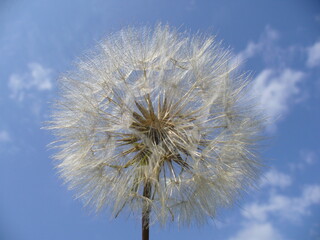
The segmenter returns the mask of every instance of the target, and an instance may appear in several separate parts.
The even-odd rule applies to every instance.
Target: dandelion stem
[[[150,182],[147,181],[144,186],[143,195],[146,199],[144,202],[143,208],[142,211],[142,240],[149,240],[149,223],[151,207],[147,199],[149,199],[151,195],[151,186]]]

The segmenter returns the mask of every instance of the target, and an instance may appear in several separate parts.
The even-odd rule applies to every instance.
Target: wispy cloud
[[[296,99],[301,99],[301,90],[299,84],[305,77],[306,75],[303,71],[294,69],[290,66],[296,55],[301,53],[301,47],[297,46],[293,46],[281,47],[278,42],[281,37],[280,33],[276,30],[269,26],[266,26],[265,30],[261,33],[260,38],[256,41],[252,41],[248,42],[247,47],[236,56],[237,61],[249,60],[251,58],[255,58],[260,61],[266,66],[254,79],[254,86],[255,94],[260,100],[262,108],[269,119],[267,130],[272,132],[276,130],[276,125],[277,121],[283,118],[289,112],[289,108]]]
[[[259,96],[260,101],[262,108],[266,111],[266,115],[271,119],[271,122],[275,123],[279,119],[283,117],[288,111],[289,107],[292,102],[293,98],[297,96],[301,92],[297,84],[302,81],[305,75],[303,72],[293,70],[288,68],[280,71],[273,69],[266,69],[261,72],[254,80],[254,90],[257,96]],[[269,126],[270,130],[274,130],[275,126],[274,124]]]
[[[43,67],[40,63],[28,63],[28,71],[22,74],[12,74],[9,78],[8,86],[11,92],[10,97],[18,101],[22,101],[28,95],[33,93],[31,92],[35,90],[40,91],[48,90],[52,89],[51,75],[52,71],[51,69]]]
[[[244,218],[241,229],[233,236],[228,240],[257,240],[255,239],[264,240],[282,240],[286,239],[279,230],[279,227],[275,227],[273,219],[284,220],[286,224],[299,222],[303,220],[303,216],[310,214],[311,207],[316,204],[320,204],[320,185],[306,185],[304,188],[300,196],[296,197],[291,197],[279,194],[272,193],[266,203],[259,203],[255,202],[244,207],[242,214]]]
[[[305,163],[306,162],[308,164],[314,164],[317,160],[317,155],[314,151],[310,150],[301,150],[300,153],[301,156]]]
[[[320,40],[313,45],[307,48],[307,60],[306,65],[311,68],[313,67],[320,66]]]
[[[297,161],[289,164],[290,169],[293,170],[302,170],[309,165],[315,164],[317,161],[318,157],[315,151],[308,149],[302,149],[304,150],[300,150],[300,159]]]
[[[298,45],[286,45],[284,46],[280,44],[281,36],[280,32],[273,28],[267,25],[264,30],[256,41],[249,41],[244,49],[237,54],[235,58],[235,62],[243,62],[249,60],[253,58],[261,63],[268,68],[274,68],[278,70],[288,68],[289,66],[297,61],[297,59],[300,59],[305,50],[302,46]]]
[[[271,223],[258,223],[246,222],[243,227],[236,235],[236,236],[229,238],[229,240],[278,240],[283,240],[283,238],[274,227]]]
[[[267,187],[267,186],[284,188],[290,186],[292,182],[292,180],[290,176],[286,174],[280,172],[274,169],[271,170],[265,174],[261,180],[260,186],[263,187]]]
[[[12,139],[11,138],[9,134],[6,130],[0,130],[0,142],[8,142]]]
[[[274,53],[279,52],[279,48],[275,46],[274,42],[278,39],[279,39],[280,35],[279,32],[267,25],[264,31],[257,42],[251,41],[249,41],[245,49],[239,53],[238,52],[237,58],[239,61],[243,61],[259,54],[264,58],[267,62],[269,58],[276,55],[277,54]]]
[[[244,217],[251,220],[266,221],[270,215],[274,215],[281,218],[291,221],[300,221],[302,216],[309,214],[309,209],[312,205],[316,204],[320,204],[320,185],[307,185],[303,190],[301,196],[293,198],[279,194],[272,194],[269,199],[267,203],[263,203],[261,204],[257,203],[253,203],[245,207],[245,209],[242,213]]]

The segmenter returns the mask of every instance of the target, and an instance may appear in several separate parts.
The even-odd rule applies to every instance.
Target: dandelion
[[[246,75],[237,74],[236,67],[230,65],[231,54],[211,37],[180,33],[168,26],[159,25],[154,28],[127,28],[113,35],[101,42],[95,51],[88,54],[78,62],[75,70],[64,75],[60,80],[60,97],[55,105],[48,128],[53,130],[57,140],[54,144],[59,150],[54,157],[58,161],[57,166],[62,177],[71,189],[75,190],[76,196],[98,211],[107,207],[115,218],[123,211],[141,218],[143,239],[149,239],[149,226],[157,221],[163,226],[169,221],[175,221],[185,225],[205,223],[209,217],[214,217],[219,208],[229,206],[237,200],[241,194],[253,185],[259,169],[259,162],[255,154],[260,125],[259,115],[248,98],[248,80]]]

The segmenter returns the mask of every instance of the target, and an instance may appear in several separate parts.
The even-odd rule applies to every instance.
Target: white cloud
[[[320,41],[318,41],[312,46],[307,48],[307,55],[308,55],[307,59],[307,63],[306,63],[308,67],[313,67],[320,66]]]
[[[304,156],[304,161],[308,164],[312,164],[316,162],[316,160],[317,156],[316,156],[315,152],[310,151],[307,151],[302,153]]]
[[[242,213],[246,218],[250,220],[254,220],[262,222],[266,221],[270,215],[272,215],[292,221],[299,221],[303,215],[309,214],[309,209],[312,205],[316,204],[320,204],[320,185],[309,185],[304,188],[302,193],[300,197],[293,198],[278,194],[271,195],[268,202],[263,204],[255,203],[248,205]]]
[[[262,187],[269,186],[284,188],[290,186],[292,182],[290,176],[286,174],[280,172],[274,169],[266,173],[261,180],[260,186]]]
[[[268,202],[263,204],[255,203],[245,206],[242,214],[245,218],[242,224],[242,228],[232,237],[228,240],[255,240],[257,239],[262,240],[281,240],[285,239],[275,227],[271,223],[270,217],[273,216],[277,218],[275,219],[285,220],[286,224],[292,222],[301,221],[303,216],[310,214],[310,207],[316,204],[320,204],[320,185],[306,185],[300,196],[292,198],[287,196],[272,193],[272,194],[269,198]]]
[[[271,27],[267,25],[257,41],[249,41],[245,49],[241,51],[237,54],[235,58],[235,62],[242,62],[254,57],[259,61],[260,60],[264,66],[280,69],[286,68],[288,66],[299,59],[302,52],[304,53],[305,49],[298,45],[293,45],[281,46],[277,43],[281,36],[279,32]]]
[[[0,142],[7,142],[11,140],[11,138],[9,134],[6,130],[1,130],[0,133]]]
[[[239,62],[253,57],[257,57],[257,60],[261,60],[263,64],[266,68],[259,73],[255,79],[254,84],[254,89],[261,102],[261,109],[266,112],[266,114],[269,119],[267,130],[273,132],[276,128],[275,122],[285,116],[289,109],[290,103],[293,97],[298,97],[301,101],[301,96],[298,83],[307,75],[301,71],[298,71],[288,67],[297,58],[296,56],[301,54],[301,47],[292,45],[293,46],[280,47],[277,41],[280,37],[279,32],[267,25],[260,37],[257,41],[250,41],[244,50],[239,53],[232,64],[235,65]]]
[[[236,236],[230,238],[229,240],[283,240],[283,239],[276,229],[269,223],[257,223],[249,222],[245,224],[244,228],[239,231],[236,235]]]
[[[29,71],[23,74],[13,74],[9,77],[9,81],[8,86],[11,92],[10,97],[16,100],[21,101],[24,99],[27,94],[30,94],[30,91],[35,90],[40,91],[49,90],[52,88],[51,75],[51,69],[44,67],[38,63],[30,63],[28,65]]]
[[[291,170],[302,170],[309,165],[316,163],[318,157],[315,151],[305,149],[300,151],[300,160],[297,161],[292,163],[289,163],[289,166]]]
[[[290,102],[294,96],[297,96],[300,91],[298,87],[298,83],[301,82],[305,74],[302,72],[293,70],[289,68],[286,68],[281,71],[277,71],[272,69],[265,69],[255,78],[254,83],[254,90],[255,94],[259,97],[262,109],[266,111],[266,115],[270,118],[272,122],[282,117],[287,113]]]
[[[250,41],[247,45],[246,48],[237,55],[237,58],[240,62],[261,53],[265,55],[266,58],[268,58],[267,55],[273,55],[269,53],[277,51],[277,49],[274,45],[274,43],[279,37],[280,36],[278,32],[269,26],[266,26],[265,30],[264,31],[261,35],[259,41],[257,42]]]
[[[310,165],[311,164],[315,163],[317,159],[317,156],[315,152],[311,150],[301,150],[300,153],[300,155],[304,162]]]

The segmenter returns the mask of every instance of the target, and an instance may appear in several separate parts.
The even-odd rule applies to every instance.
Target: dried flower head
[[[145,28],[127,28],[111,36],[99,44],[95,52],[88,55],[78,62],[76,70],[60,77],[60,98],[55,107],[49,128],[53,130],[57,138],[55,145],[61,150],[54,156],[59,162],[57,166],[63,179],[77,192],[77,196],[98,210],[108,206],[116,217],[122,210],[142,216],[147,215],[151,223],[158,221],[163,224],[168,220],[174,220],[182,224],[201,223],[205,222],[208,216],[215,216],[217,208],[228,206],[238,199],[240,193],[251,185],[256,176],[259,164],[253,152],[257,142],[257,136],[260,124],[255,110],[246,97],[247,82],[246,76],[237,74],[234,67],[230,66],[230,53],[222,48],[213,38],[178,32],[168,26],[158,25],[155,29]]]

